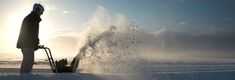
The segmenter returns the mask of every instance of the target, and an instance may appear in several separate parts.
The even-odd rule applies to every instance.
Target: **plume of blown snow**
[[[127,24],[125,16],[121,14],[117,14],[115,20],[110,20],[111,18],[107,15],[109,15],[106,11],[106,9],[100,6],[99,6],[97,10],[95,12],[90,21],[84,24],[85,25],[82,26],[87,28],[81,33],[82,37],[79,43],[79,51],[76,57],[80,59],[80,68],[90,68],[86,70],[92,70],[92,72],[96,71],[97,70],[104,70],[104,68],[112,68],[117,64],[128,64],[127,61],[129,61],[133,60],[135,53],[136,49],[138,45],[138,39],[136,39],[137,26],[133,24]],[[108,67],[106,66],[100,66],[103,65],[108,65]],[[89,65],[89,64],[93,64],[94,65]],[[112,21],[114,22],[109,22]],[[98,67],[96,66],[99,65]]]

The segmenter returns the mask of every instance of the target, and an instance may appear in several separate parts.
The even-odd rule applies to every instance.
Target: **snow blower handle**
[[[54,60],[53,59],[51,52],[51,51],[48,47],[44,47],[44,45],[40,45],[39,44],[38,49],[44,49],[46,53],[47,57],[51,67],[52,72],[53,72],[57,73],[58,71]]]

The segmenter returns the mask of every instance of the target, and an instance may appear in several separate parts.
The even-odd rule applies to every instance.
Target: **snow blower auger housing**
[[[75,59],[74,57],[70,65],[67,65],[68,63],[67,59],[62,59],[58,61],[54,61],[53,57],[52,56],[51,51],[48,47],[44,47],[44,45],[39,45],[39,49],[44,49],[45,53],[46,52],[48,60],[50,64],[52,72],[57,73],[64,73],[68,72],[66,73],[72,72],[76,72],[76,70],[78,66],[79,62],[79,59],[75,57]]]

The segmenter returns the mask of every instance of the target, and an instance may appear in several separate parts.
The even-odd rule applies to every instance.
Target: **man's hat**
[[[33,11],[35,12],[44,11],[44,8],[41,4],[35,3],[33,7]]]

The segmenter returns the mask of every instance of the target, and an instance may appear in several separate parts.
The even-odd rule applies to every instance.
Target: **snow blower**
[[[54,61],[53,57],[51,53],[51,51],[48,47],[44,47],[44,45],[39,45],[39,49],[44,49],[47,55],[48,60],[50,64],[52,72],[57,73],[69,73],[76,72],[76,70],[79,64],[80,59],[77,57],[73,58],[73,59],[70,65],[66,65],[68,64],[68,62],[66,58],[65,59],[57,60],[59,61]]]

